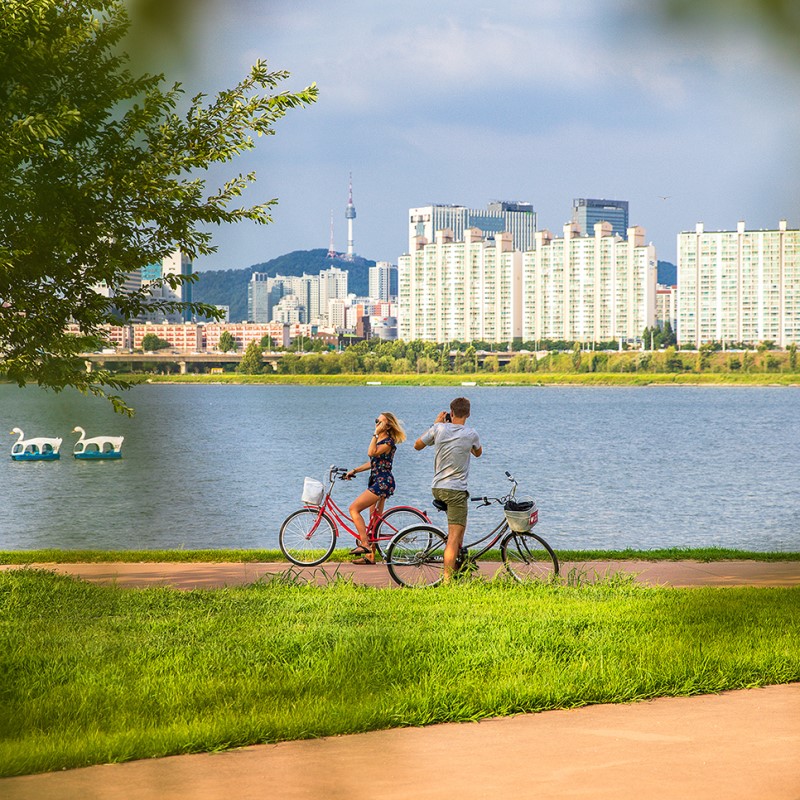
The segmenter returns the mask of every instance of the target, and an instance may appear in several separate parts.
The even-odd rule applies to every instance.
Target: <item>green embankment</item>
[[[181,753],[218,750],[249,744],[374,730],[666,696],[689,695],[800,680],[800,589],[644,589],[617,575],[597,585],[559,586],[472,581],[433,591],[381,591],[338,581],[325,588],[294,583],[287,577],[247,587],[191,592],[99,586],[42,571],[25,569],[0,572],[0,772],[12,775]]]
[[[763,386],[768,385],[793,386],[800,385],[800,373],[555,373],[544,372],[524,373],[504,373],[426,374],[397,374],[387,373],[367,374],[297,375],[281,374],[247,375],[228,373],[216,375],[201,374],[171,375],[123,375],[117,376],[138,383],[237,384],[361,386],[377,383],[394,386],[459,386],[465,383],[474,383],[478,386],[538,386],[561,385],[596,386],[699,385],[712,385]]]
[[[215,549],[193,550],[88,550],[42,549],[23,551],[0,551],[0,564],[91,563],[114,562],[146,563],[163,562],[169,563],[276,562],[287,562],[280,550],[233,550]],[[718,548],[670,548],[647,550],[557,550],[559,560],[572,562],[633,560],[656,561],[694,560],[705,562],[734,560],[781,561],[800,561],[800,552],[757,552]],[[345,562],[351,559],[347,549],[336,549],[331,558],[331,562]]]

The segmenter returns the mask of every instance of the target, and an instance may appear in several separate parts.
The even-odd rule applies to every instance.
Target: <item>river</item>
[[[540,508],[539,532],[557,549],[695,547],[715,546],[759,550],[800,550],[800,497],[797,476],[800,433],[797,417],[800,388],[772,387],[363,387],[146,385],[133,388],[126,398],[138,411],[132,420],[113,413],[108,402],[71,391],[59,393],[0,384],[0,432],[19,426],[27,436],[62,436],[62,460],[51,463],[16,463],[9,458],[12,436],[0,461],[0,489],[5,503],[0,519],[0,549],[276,548],[279,524],[300,502],[304,475],[323,479],[331,463],[351,467],[364,462],[375,415],[390,410],[404,420],[411,441],[400,446],[395,461],[396,501],[429,507],[432,451],[414,452],[412,443],[461,391],[473,401],[472,425],[480,432],[485,456],[473,461],[470,481],[473,494],[504,494],[508,486],[503,471],[510,470],[520,482],[520,493],[533,494]],[[125,435],[124,457],[118,462],[80,462],[71,457],[77,424],[89,435]],[[472,508],[467,540],[474,539],[498,512]],[[367,485],[363,475],[357,482],[337,484],[334,496],[344,506]]]

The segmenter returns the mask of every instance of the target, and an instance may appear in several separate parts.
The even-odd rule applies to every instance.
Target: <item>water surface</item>
[[[429,507],[432,451],[414,452],[412,444],[456,393],[466,392],[473,402],[472,422],[481,435],[485,456],[473,461],[470,479],[473,495],[505,493],[504,470],[510,470],[541,507],[539,531],[557,548],[690,547],[717,546],[764,550],[800,550],[800,496],[797,479],[800,427],[796,422],[800,389],[781,387],[471,387],[467,388],[154,385],[135,387],[127,397],[138,412],[132,420],[114,414],[107,402],[72,392],[55,393],[0,384],[0,435],[17,425],[29,436],[63,436],[62,459],[54,463],[15,463],[8,457],[14,437],[8,436],[0,463],[0,481],[4,510],[0,517],[0,549],[65,548],[275,548],[280,521],[299,504],[304,475],[322,479],[332,463],[350,467],[364,462],[375,415],[388,409],[404,419],[411,441],[400,446],[396,459],[397,500]],[[71,458],[74,425],[85,427],[88,436],[125,434],[124,458],[118,462],[81,462]],[[474,539],[498,512],[481,509],[472,512],[467,539]],[[366,484],[365,475],[350,484],[337,484],[335,496],[344,507]]]

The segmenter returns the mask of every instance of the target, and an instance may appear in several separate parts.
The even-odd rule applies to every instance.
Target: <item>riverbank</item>
[[[36,550],[0,551],[0,565],[95,563],[285,563],[289,563],[280,550],[238,549],[124,550],[38,549]],[[784,551],[762,552],[720,548],[664,548],[647,550],[624,549],[620,550],[573,550],[557,549],[559,560],[572,562],[613,561],[673,562],[688,561],[703,563],[727,561],[800,562],[800,552]],[[348,563],[352,559],[346,548],[335,549],[328,563]],[[491,559],[491,552],[484,558]]]
[[[386,373],[364,374],[276,374],[246,375],[237,373],[168,375],[148,374],[126,374],[117,376],[135,383],[198,384],[224,384],[355,386],[461,386],[478,387],[501,386],[639,386],[662,385],[695,386],[800,386],[800,373],[565,373],[535,372],[531,373],[486,373],[402,374]]]

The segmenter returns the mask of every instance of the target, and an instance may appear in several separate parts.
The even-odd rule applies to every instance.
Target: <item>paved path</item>
[[[634,574],[639,582],[649,585],[667,585],[677,587],[716,586],[800,586],[800,562],[719,561],[706,563],[693,561],[657,562],[635,561],[597,562],[565,563],[561,565],[561,575],[567,575],[572,569],[590,579],[594,576],[620,572]],[[285,563],[95,563],[91,564],[37,564],[32,566],[49,569],[99,583],[113,583],[128,587],[169,586],[180,589],[205,589],[248,584],[270,575],[285,572],[292,567]],[[356,566],[349,563],[328,563],[315,568],[293,568],[302,579],[323,583],[336,574],[351,576],[356,582],[379,587],[394,585],[384,566]],[[490,577],[503,568],[499,563],[481,562],[481,572]],[[17,568],[0,564],[0,569]]]
[[[267,798],[293,800],[403,800],[506,798],[621,800],[791,800],[800,799],[800,683],[690,698],[667,698],[627,705],[601,705],[471,723],[400,729],[348,736],[249,747],[223,753],[179,756],[0,780],[0,796],[6,800],[168,800],[245,800]]]

